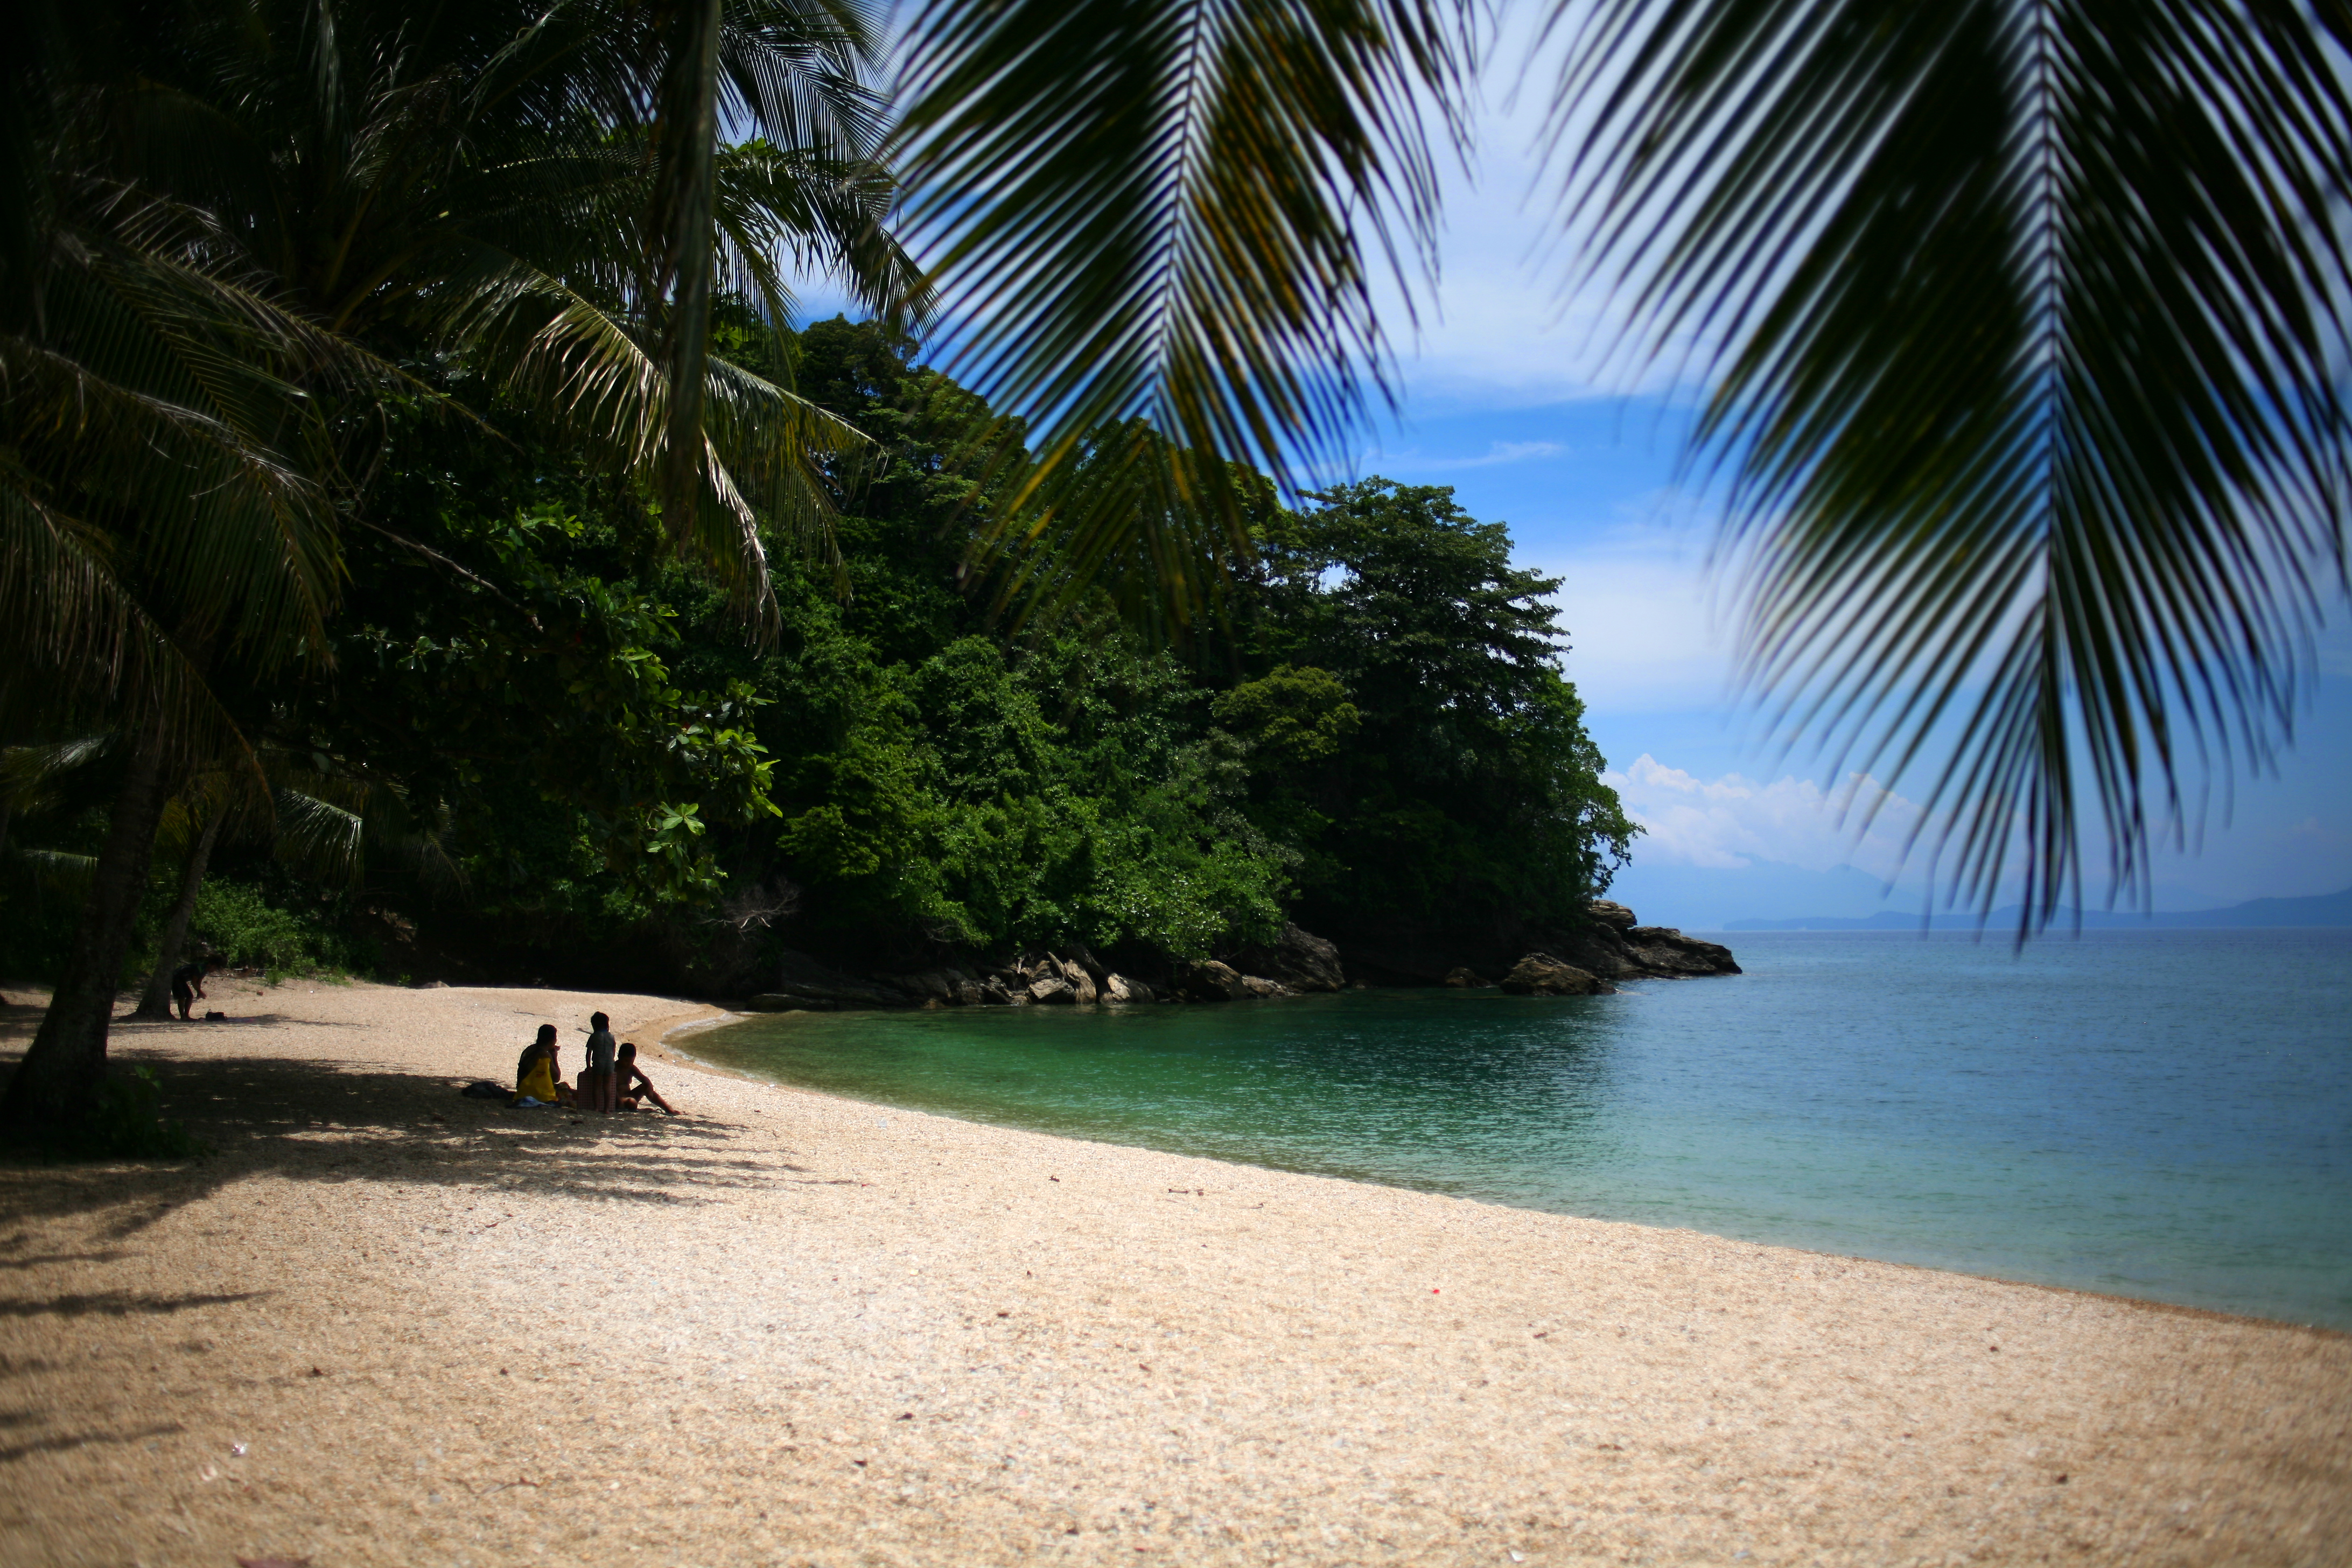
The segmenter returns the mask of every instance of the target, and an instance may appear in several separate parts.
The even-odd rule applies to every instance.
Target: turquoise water
[[[1533,1001],[1482,992],[1383,991],[1224,1005],[1094,1011],[1034,1008],[767,1017],[695,1037],[694,1055],[852,1098],[981,1121],[1599,1216],[2352,1329],[2352,931],[2095,932],[2011,954],[2004,942],[1886,933],[1743,933],[1735,945],[1745,976],[1638,984],[1618,996]]]

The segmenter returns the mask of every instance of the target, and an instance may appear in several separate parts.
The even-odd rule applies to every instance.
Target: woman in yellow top
[[[531,1102],[553,1104],[568,1100],[571,1092],[561,1080],[558,1058],[558,1031],[553,1025],[541,1025],[533,1044],[524,1049],[518,1061],[517,1089],[510,1106]]]

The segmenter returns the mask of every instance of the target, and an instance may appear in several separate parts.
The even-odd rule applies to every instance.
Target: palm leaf
[[[1007,497],[1008,511],[1046,498],[1063,508],[1119,490],[1098,483],[1048,492],[1093,433],[1147,418],[1162,442],[1129,447],[1139,458],[1176,447],[1197,454],[1198,504],[1245,553],[1244,504],[1223,480],[1231,461],[1287,478],[1304,456],[1331,455],[1387,382],[1388,349],[1372,303],[1375,267],[1409,276],[1433,258],[1439,195],[1423,101],[1433,101],[1443,133],[1459,143],[1467,10],[1423,0],[1003,0],[979,5],[934,0],[913,10],[906,35],[905,115],[897,147],[909,196],[904,231],[929,251],[947,330],[942,363],[1040,433],[1038,462]],[[1076,537],[1125,526],[1116,509],[1066,516]]]
[[[1607,0],[1577,35],[1553,127],[1569,199],[1594,215],[1598,260],[1631,289],[1653,347],[1684,337],[1716,345],[1697,447],[1733,476],[1727,551],[1746,560],[1745,668],[1784,741],[1811,740],[1841,766],[1929,774],[1922,834],[1952,899],[1987,910],[2008,877],[2022,875],[2029,925],[2082,895],[2086,825],[2105,831],[2107,897],[2146,897],[2152,832],[2183,842],[2200,819],[2201,784],[2265,763],[2290,739],[2326,573],[2344,574],[2348,426],[2339,394],[2348,268],[2337,225],[2352,176],[2352,107],[2341,65],[2352,17],[2340,5],[1988,0],[1924,7],[1881,0]]]

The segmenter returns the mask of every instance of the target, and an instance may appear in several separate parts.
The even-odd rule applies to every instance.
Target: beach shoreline
[[[0,1556],[12,1563],[226,1563],[239,1555],[344,1563],[1479,1562],[2352,1563],[2352,1338],[2334,1331],[1531,1210],[1067,1138],[828,1097],[698,1062],[673,1046],[724,1012],[676,1000],[503,988],[400,988],[217,984],[232,1024],[121,1026],[116,1050],[163,1073],[173,1109],[221,1152],[189,1168],[7,1165],[0,1338],[15,1423],[0,1433]],[[450,1092],[472,1078],[503,1078],[536,1020],[571,1030],[599,1006],[651,1058],[680,1119],[514,1112]],[[14,1062],[38,1017],[24,1005],[0,1015],[0,1058]]]

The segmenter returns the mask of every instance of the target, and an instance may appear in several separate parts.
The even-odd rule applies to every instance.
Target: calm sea
[[[1381,991],[1224,1005],[1093,1011],[1034,1008],[768,1017],[694,1037],[693,1055],[844,1096],[980,1121],[1599,1216],[2352,1329],[2352,930],[2101,932],[2040,942],[2014,957],[2004,942],[1884,933],[1740,933],[1734,942],[1745,976],[1639,984],[1618,996],[1541,1001],[1483,993]]]

